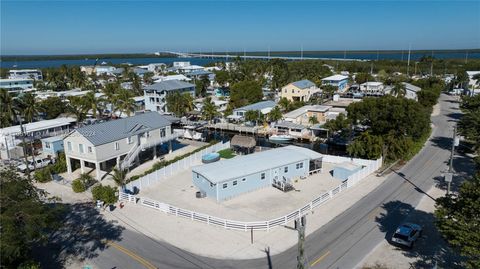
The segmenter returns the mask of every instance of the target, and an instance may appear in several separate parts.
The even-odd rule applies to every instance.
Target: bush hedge
[[[40,169],[36,170],[34,174],[34,177],[37,182],[44,183],[51,181],[52,177],[50,176],[53,174],[58,174],[63,173],[67,171],[65,154],[63,153],[59,153],[58,157],[53,165],[48,165],[47,167]]]
[[[34,176],[34,178],[37,182],[44,183],[48,182],[52,180],[51,172],[49,167],[45,167],[47,168],[40,169],[35,171]]]
[[[72,181],[72,190],[77,193],[82,192],[83,192],[91,186],[95,184],[96,180],[94,180],[90,175],[83,173],[85,174],[81,174],[79,178]]]
[[[80,179],[76,179],[72,181],[72,190],[76,193],[80,193],[85,191],[86,189],[85,185]]]
[[[92,189],[92,195],[94,200],[99,200],[104,201],[105,205],[114,204],[117,200],[116,193],[117,189],[113,187],[109,186],[104,186],[100,184],[95,186]]]
[[[154,172],[173,163],[174,163],[187,157],[203,150],[213,145],[218,143],[220,141],[213,140],[208,143],[208,144],[197,149],[191,152],[178,156],[171,160],[165,161],[165,160],[157,162],[158,163],[153,164],[151,169],[146,170],[143,174],[133,176],[128,179],[126,183],[136,180],[139,178]]]

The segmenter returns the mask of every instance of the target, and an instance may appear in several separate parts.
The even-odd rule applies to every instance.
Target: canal
[[[275,148],[284,146],[289,145],[293,145],[302,147],[310,149],[319,152],[323,154],[327,154],[341,156],[348,156],[346,152],[346,146],[338,145],[330,143],[323,143],[318,141],[314,142],[300,141],[294,140],[290,142],[282,142],[282,143],[270,141],[266,137],[249,134],[241,134],[247,136],[254,137],[256,141],[256,145],[259,147]],[[228,131],[222,131],[218,130],[204,129],[203,132],[203,136],[206,142],[209,142],[213,140],[222,141],[229,141],[232,137],[239,133]]]

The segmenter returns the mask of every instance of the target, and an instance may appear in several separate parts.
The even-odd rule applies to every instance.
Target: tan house
[[[80,66],[80,71],[85,73],[86,75],[90,75],[95,71],[95,67],[93,66]]]
[[[306,126],[312,125],[310,122],[310,118],[312,117],[316,118],[318,123],[326,123],[328,111],[332,108],[331,106],[317,105],[307,105],[302,107],[285,114],[284,117],[285,121]]]
[[[139,162],[139,154],[147,149],[153,149],[153,155],[156,159],[157,151],[157,147],[167,143],[171,151],[171,141],[177,138],[177,135],[172,132],[171,126],[171,122],[165,117],[156,112],[148,112],[143,114],[97,124],[89,125],[79,128],[67,135],[63,140],[68,174],[72,174],[72,166],[76,163],[80,168],[82,173],[86,173],[88,168],[96,170],[96,179],[99,180],[110,168],[115,167],[128,168],[134,162]]]
[[[282,98],[286,98],[290,101],[301,101],[305,102],[310,100],[311,96],[315,93],[320,91],[320,89],[312,82],[308,80],[301,80],[299,81],[293,82],[283,87],[281,91],[280,95]]]

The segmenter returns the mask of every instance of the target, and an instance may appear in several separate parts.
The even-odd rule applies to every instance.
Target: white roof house
[[[239,156],[235,158],[220,161],[203,165],[193,167],[192,171],[201,175],[208,179],[209,182],[214,183],[219,183],[244,176],[257,173],[259,171],[263,171],[275,167],[284,166],[293,163],[308,159],[317,159],[322,158],[323,155],[317,152],[304,148],[296,146],[287,146],[247,155]]]
[[[178,75],[158,76],[156,76],[153,78],[157,80],[153,81],[156,83],[158,82],[170,80],[174,80],[187,81],[187,82],[192,80],[191,79],[182,74],[178,74]]]
[[[337,75],[333,75],[328,77],[323,78],[322,81],[337,81],[348,80],[349,77],[348,76],[336,74]]]
[[[233,110],[233,114],[228,116],[227,118],[232,119],[243,119],[247,111],[258,111],[264,115],[269,113],[276,105],[275,101],[267,100],[267,101],[263,101],[252,104],[238,108],[237,108]]]
[[[21,92],[26,91],[33,90],[33,84],[34,80],[29,78],[11,78],[7,79],[0,79],[0,88],[6,89],[7,91],[12,92],[17,92],[15,91]]]
[[[363,93],[368,94],[379,95],[383,95],[384,93],[384,84],[381,82],[366,82],[360,85],[360,89]]]
[[[192,170],[192,180],[195,186],[208,197],[212,198],[218,202],[233,198],[242,194],[262,188],[271,187],[273,183],[283,182],[287,182],[295,178],[303,177],[307,177],[310,171],[321,168],[321,164],[323,155],[308,149],[295,146],[288,146],[241,156],[235,158],[193,167]],[[310,166],[313,160],[314,166]]]
[[[49,120],[45,120],[36,122],[23,124],[24,131],[28,137],[32,135],[36,137],[39,136],[43,137],[55,135],[59,135],[65,132],[64,128],[69,126],[77,120],[71,117],[63,117]],[[17,145],[22,141],[16,137],[20,137],[22,133],[19,125],[14,125],[16,126],[12,126],[0,129],[0,146],[5,147],[5,146],[12,147]]]
[[[309,117],[316,117],[319,122],[325,122],[326,120],[325,116],[328,111],[332,108],[331,106],[317,105],[306,105],[290,112],[284,114],[284,120],[286,121],[304,125],[309,124]]]
[[[469,76],[469,80],[468,87],[472,94],[475,94],[480,93],[480,80],[473,79],[474,76],[480,74],[480,71],[467,71],[467,75]]]
[[[405,96],[405,98],[409,99],[418,100],[417,93],[421,91],[422,90],[420,87],[410,84],[411,83],[402,82],[402,83],[405,87],[406,91]]]

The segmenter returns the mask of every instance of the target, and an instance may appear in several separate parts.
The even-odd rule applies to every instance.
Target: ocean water
[[[378,53],[374,52],[369,53],[349,52],[344,53],[342,52],[335,53],[327,52],[304,52],[302,57],[343,59],[380,60],[386,59],[399,60],[407,60],[408,55],[408,51],[400,52],[382,52]],[[110,64],[116,64],[129,63],[133,65],[142,65],[152,63],[161,63],[170,64],[176,61],[188,61],[196,65],[204,65],[211,62],[226,61],[226,57],[219,57],[214,59],[208,58],[123,58],[99,59],[98,64],[104,61]],[[0,61],[0,67],[5,68],[35,68],[58,67],[62,65],[94,65],[95,59],[91,59],[81,59],[73,60],[65,59],[51,60],[23,61],[19,60],[15,61]],[[439,52],[433,52],[433,56],[438,59],[466,59],[466,52]],[[426,56],[432,56],[432,52],[414,52],[411,53],[410,60],[414,61]],[[289,53],[282,53],[281,56],[290,57],[301,57],[301,52],[293,52]],[[469,59],[480,59],[480,52],[471,52],[467,54]],[[271,56],[275,56],[275,52],[271,52]],[[253,54],[258,56],[258,53]],[[250,55],[248,52],[246,55]]]

